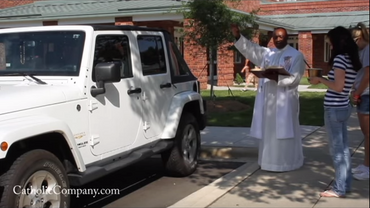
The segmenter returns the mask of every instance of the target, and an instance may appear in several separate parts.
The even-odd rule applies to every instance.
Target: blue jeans
[[[332,158],[335,171],[335,180],[333,186],[333,191],[340,195],[345,195],[346,191],[350,191],[351,187],[352,180],[351,167],[351,156],[349,148],[348,136],[347,131],[347,122],[351,114],[352,108],[350,104],[348,107],[339,108],[335,108],[325,107],[324,115],[326,131],[328,136],[329,148]]]
[[[360,98],[360,103],[357,104],[357,112],[363,114],[367,114],[368,116],[369,112],[369,94],[365,94],[367,95],[362,95]]]

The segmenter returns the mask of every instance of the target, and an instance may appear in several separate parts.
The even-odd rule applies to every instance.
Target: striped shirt
[[[328,77],[329,81],[334,81],[335,78],[334,73],[334,69],[339,70],[345,70],[345,84],[343,89],[342,92],[337,92],[333,90],[329,89],[327,91],[325,95],[324,104],[325,107],[346,107],[349,105],[350,101],[349,96],[350,96],[350,92],[356,77],[357,73],[353,68],[353,66],[349,56],[347,54],[345,55],[337,55],[334,59],[332,68],[328,74]]]

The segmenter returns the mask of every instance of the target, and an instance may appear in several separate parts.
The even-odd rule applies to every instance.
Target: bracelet
[[[362,96],[359,95],[354,95],[354,98],[358,99]]]

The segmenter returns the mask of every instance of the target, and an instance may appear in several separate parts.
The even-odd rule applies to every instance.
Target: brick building
[[[261,18],[258,23],[263,23],[270,22],[286,28],[289,34],[289,44],[299,50],[304,54],[306,60],[311,67],[316,68],[321,68],[327,71],[329,69],[327,64],[330,56],[330,47],[325,37],[327,32],[336,26],[343,26],[347,27],[355,25],[359,22],[362,22],[369,26],[369,1],[363,0],[253,0],[251,1],[242,1],[243,3],[238,10],[249,12],[253,9],[260,9],[258,16]],[[236,62],[234,66],[234,73],[239,73],[244,64],[243,60],[240,62]],[[259,44],[270,47],[274,47],[272,42],[265,43],[260,41]],[[271,30],[267,33],[271,36]]]
[[[52,0],[0,0],[0,28],[27,26],[79,24],[133,25],[155,27],[160,27],[169,30],[177,41],[180,35],[178,31],[184,23],[183,16],[175,11],[183,5],[180,1],[168,0],[157,1],[153,0],[133,0],[129,1],[111,0],[66,0],[62,1]],[[290,35],[288,43],[302,52],[310,66],[327,69],[327,63],[330,51],[324,35],[334,27],[340,25],[348,27],[359,22],[369,23],[369,0],[242,0],[240,6],[234,10],[241,13],[247,13],[254,9],[260,9],[257,20],[259,27],[259,35],[252,39],[260,45],[274,47],[269,38],[274,27],[285,27]],[[236,74],[239,73],[245,62],[244,58],[236,52],[229,50],[227,46],[222,46],[212,53],[217,54],[217,59],[213,64],[217,69],[215,77],[218,85],[232,85]],[[204,89],[209,79],[208,50],[192,45],[186,45],[178,40],[178,45],[190,67],[202,83]]]

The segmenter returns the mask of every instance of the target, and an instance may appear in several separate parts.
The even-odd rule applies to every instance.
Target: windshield
[[[58,76],[78,76],[80,68],[82,54],[84,45],[85,33],[80,31],[48,31],[46,32],[32,32],[14,33],[0,34],[0,76],[23,74]]]

